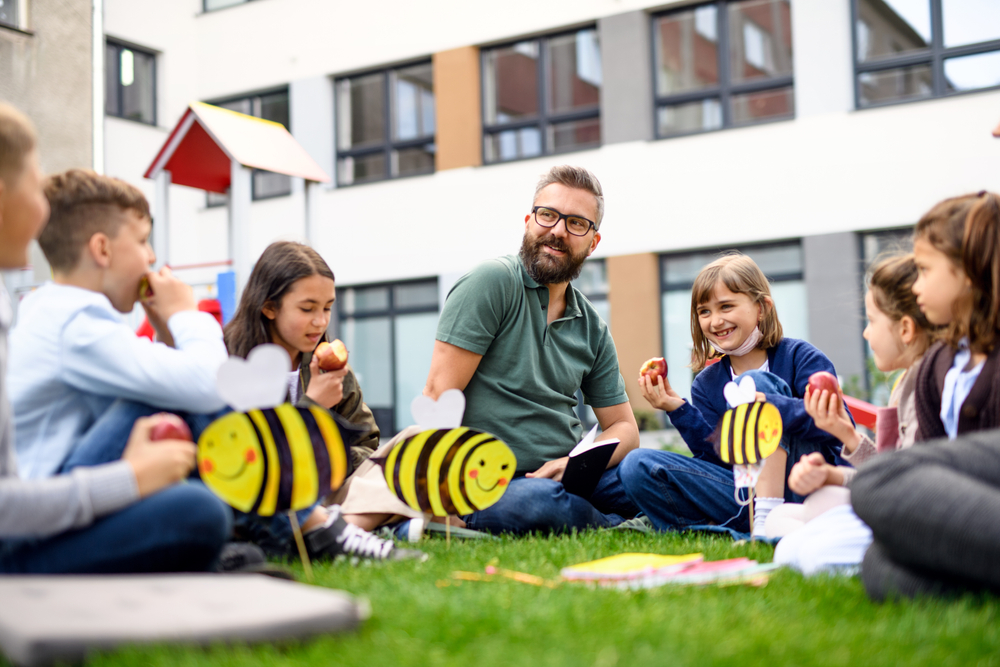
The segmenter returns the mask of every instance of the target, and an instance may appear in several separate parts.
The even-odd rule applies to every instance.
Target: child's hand
[[[843,401],[839,393],[826,390],[819,392],[813,392],[807,387],[803,401],[806,412],[812,417],[817,427],[829,433],[840,440],[849,453],[857,448],[860,441],[860,437],[846,412]]]
[[[185,479],[194,467],[196,462],[196,447],[194,443],[182,440],[167,440],[151,441],[150,434],[152,428],[160,422],[169,419],[171,415],[160,414],[149,417],[137,419],[121,459],[130,463],[134,473],[140,497],[144,498]]]
[[[317,356],[313,354],[310,364],[310,381],[305,394],[317,403],[329,409],[340,403],[343,399],[343,380],[347,373],[347,367],[334,371],[324,372],[320,370]]]
[[[641,391],[645,399],[654,407],[669,413],[675,410],[685,403],[684,399],[677,394],[671,387],[667,378],[658,376],[654,384],[648,376],[639,376],[639,383]]]
[[[802,456],[799,462],[794,465],[788,477],[788,486],[793,492],[804,496],[812,493],[828,483],[829,469],[833,467],[826,463],[822,455],[818,451]]]
[[[180,311],[198,310],[192,288],[182,281],[173,276],[169,268],[164,267],[158,272],[150,272],[145,275],[153,294],[141,301],[150,323],[156,332],[158,339],[168,345],[173,346],[173,340],[167,324],[173,315]]]

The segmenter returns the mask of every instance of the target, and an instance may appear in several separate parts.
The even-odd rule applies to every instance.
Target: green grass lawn
[[[456,570],[483,572],[487,564],[553,578],[566,565],[629,551],[663,553],[703,552],[708,560],[744,556],[770,562],[773,549],[762,544],[735,544],[728,538],[709,536],[648,535],[603,530],[569,536],[453,542],[449,550],[441,538],[421,543],[432,556],[427,562],[371,565],[318,564],[315,583],[348,591],[371,601],[372,617],[358,633],[324,637],[301,643],[210,648],[157,647],[127,650],[90,659],[91,665],[460,665],[464,667],[531,665],[902,665],[1000,665],[1000,598],[970,597],[954,601],[921,600],[877,605],[868,601],[858,579],[822,577],[807,580],[792,572],[778,571],[764,588],[661,588],[639,592],[594,589],[567,583],[554,590],[506,580],[455,583],[450,574]]]

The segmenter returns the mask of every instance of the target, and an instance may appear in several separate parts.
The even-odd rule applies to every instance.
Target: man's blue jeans
[[[113,514],[100,518],[89,526],[44,539],[12,539],[0,541],[0,572],[12,574],[21,573],[45,574],[203,571],[210,568],[231,532],[231,511],[198,481],[192,481],[165,489]]]
[[[749,528],[749,513],[747,507],[737,504],[732,470],[708,461],[690,458],[680,454],[647,449],[630,452],[618,467],[619,478],[629,499],[645,513],[659,530],[680,530],[708,525],[724,526],[739,532],[747,532]],[[768,394],[792,395],[789,387],[783,379],[771,373],[762,371],[750,371],[744,374],[753,376],[758,391]],[[791,466],[804,454],[818,449],[801,439],[785,436],[780,445],[788,454],[785,476],[786,482]],[[790,491],[786,483],[785,500],[792,502],[802,502],[802,497]],[[747,490],[741,490],[741,499],[747,499]]]
[[[634,516],[638,510],[625,493],[615,468],[605,472],[589,500],[566,492],[561,482],[543,478],[516,477],[511,481],[507,490],[498,502],[488,508],[463,517],[469,528],[494,533],[562,532],[577,529],[612,527],[622,522],[624,517]]]
[[[137,419],[165,411],[146,404],[121,399],[115,402],[91,427],[63,464],[59,473],[68,472],[77,466],[94,466],[119,460],[123,453],[133,426]],[[291,523],[286,514],[280,514],[270,518],[258,517],[233,510],[237,531],[273,555],[291,554],[295,549]],[[201,414],[189,413],[177,413],[188,425],[196,441],[204,429],[217,418],[229,412],[228,408],[216,413]],[[300,526],[308,519],[316,505],[296,512]],[[193,480],[198,478],[196,470],[192,475]]]

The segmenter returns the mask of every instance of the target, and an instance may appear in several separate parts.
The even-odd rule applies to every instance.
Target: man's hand
[[[860,437],[846,412],[843,401],[838,393],[825,390],[818,392],[813,392],[807,387],[803,401],[805,410],[813,419],[817,427],[829,433],[842,442],[848,453],[854,452],[860,443]]]
[[[557,482],[561,481],[570,457],[566,456],[561,458],[549,461],[544,464],[537,470],[531,473],[524,475],[529,478],[550,478]]]
[[[144,498],[185,479],[194,467],[196,462],[196,448],[194,443],[182,440],[169,440],[151,441],[150,432],[155,425],[162,421],[170,419],[171,415],[160,414],[149,417],[137,419],[122,457],[132,466],[140,497]]]
[[[800,495],[809,495],[828,483],[831,466],[826,462],[821,454],[816,452],[802,456],[799,462],[794,465],[788,477],[789,488],[794,492]]]
[[[310,364],[310,382],[305,394],[318,404],[329,409],[339,404],[343,399],[343,380],[347,373],[347,367],[334,371],[324,372],[320,370],[317,356],[313,354]]]
[[[668,379],[658,375],[654,384],[648,376],[643,375],[639,377],[639,385],[644,398],[654,407],[668,412],[672,412],[684,404],[684,400],[671,386]]]
[[[173,348],[173,339],[167,324],[172,316],[178,312],[185,311],[196,311],[197,307],[192,288],[182,281],[173,276],[169,268],[164,267],[158,272],[149,271],[146,277],[153,292],[152,296],[141,301],[143,307],[151,324],[156,332],[158,340]]]

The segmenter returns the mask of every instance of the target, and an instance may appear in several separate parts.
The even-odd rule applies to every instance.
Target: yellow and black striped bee
[[[300,408],[287,403],[275,407],[230,413],[211,423],[202,433],[198,442],[197,458],[201,479],[214,493],[233,508],[266,517],[282,511],[304,509],[342,485],[350,470],[350,458],[339,428],[332,414],[319,407]]]
[[[385,478],[390,490],[412,509],[438,516],[463,515],[489,507],[499,500],[505,491],[516,468],[516,457],[507,445],[492,435],[465,427],[451,429],[427,430],[402,441],[382,459],[374,460],[383,467]]]
[[[721,459],[727,464],[740,465],[756,464],[771,455],[778,447],[782,436],[783,424],[780,412],[775,405],[765,402],[753,402],[739,405],[726,411],[723,416],[717,434],[718,452]]]

